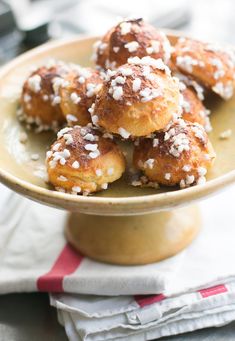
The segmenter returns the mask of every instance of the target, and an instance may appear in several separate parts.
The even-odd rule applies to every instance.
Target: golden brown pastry
[[[61,99],[58,92],[60,86],[64,84],[64,76],[68,71],[68,67],[64,63],[60,62],[56,64],[40,67],[30,75],[24,83],[20,103],[21,101],[22,113],[20,119],[27,122],[29,124],[34,124],[38,127],[36,131],[55,129],[63,123],[65,122],[65,118],[61,111],[60,104]]]
[[[90,68],[84,68],[77,66],[76,70],[71,71],[66,77],[67,85],[60,88],[61,103],[60,104],[62,111],[68,122],[73,125],[78,124],[83,126],[91,122],[91,117],[88,111],[94,101],[103,81],[98,71],[94,70]]]
[[[229,99],[233,94],[235,84],[234,79],[235,72],[234,71],[234,54],[230,51],[225,49],[223,50],[218,46],[187,38],[179,38],[175,46],[172,55],[172,61],[180,71],[187,75],[191,75],[202,84],[210,89],[225,99]]]
[[[125,159],[121,151],[114,141],[108,138],[104,138],[101,133],[94,129],[87,127],[74,126],[73,128],[64,127],[58,134],[58,138],[47,153],[47,162],[46,160],[49,181],[57,190],[67,192],[74,194],[87,194],[105,189],[107,189],[109,183],[111,183],[120,178],[125,170]]]
[[[207,89],[200,84],[194,79],[191,76],[182,74],[182,73],[177,72],[173,72],[173,76],[175,76],[180,82],[180,88],[182,91],[181,86],[182,88],[182,83],[187,87],[191,88],[196,94],[198,98],[202,101],[204,101],[206,93],[205,95],[205,93]]]
[[[206,109],[202,102],[198,97],[194,89],[187,87],[182,83],[181,84],[181,92],[182,96],[181,100],[182,114],[182,118],[187,121],[194,123],[197,123],[202,125],[206,131],[207,132],[211,131],[211,127],[209,117],[210,111]]]
[[[140,139],[139,144],[135,148],[133,157],[133,161],[136,168],[142,171],[149,181],[158,183],[163,185],[170,186],[178,185],[182,188],[195,184],[203,184],[205,181],[205,176],[208,170],[211,166],[215,157],[215,153],[206,133],[202,126],[196,123],[187,122],[182,119],[177,119],[167,130],[155,134],[153,138]]]
[[[98,66],[104,69],[114,69],[126,63],[129,57],[137,56],[141,58],[145,56],[150,56],[156,59],[161,58],[166,63],[169,61],[171,53],[171,46],[166,36],[163,32],[144,22],[142,18],[138,19],[133,19],[121,21],[118,25],[109,30],[105,35],[102,40],[95,43],[95,47],[94,60]]]
[[[116,71],[108,71],[106,80],[96,98],[95,104],[90,110],[93,123],[103,128],[108,132],[118,134],[123,138],[145,136],[159,130],[165,128],[175,114],[178,114],[180,109],[179,104],[180,95],[179,88],[179,81],[175,78],[171,77],[168,67],[159,59],[158,60],[148,57],[141,58],[135,57],[128,60],[128,64],[123,65]]]

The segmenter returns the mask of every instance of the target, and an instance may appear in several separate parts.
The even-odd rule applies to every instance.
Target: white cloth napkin
[[[150,340],[212,326],[221,326],[235,320],[235,279],[234,279],[210,289],[203,289],[197,292],[189,292],[173,297],[166,298],[157,296],[148,297],[148,299],[139,297],[135,300],[130,296],[107,297],[102,296],[62,294],[64,295],[51,295],[51,304],[58,309],[58,318],[61,324],[64,325],[67,335],[70,341],[85,341],[118,340],[127,341],[131,340],[140,341]]]
[[[76,253],[65,241],[63,231],[67,217],[67,213],[34,203],[6,191],[5,204],[1,202],[0,217],[0,293],[23,291],[42,291],[55,292],[51,297],[51,304],[57,307],[59,320],[64,326],[70,340],[146,340],[211,326],[218,326],[229,322],[235,318],[235,267],[234,263],[235,255],[234,241],[235,237],[235,215],[234,204],[235,194],[233,186],[227,191],[200,203],[204,227],[198,238],[183,252],[162,262],[143,266],[120,266],[98,263]],[[135,295],[155,294],[148,298]]]

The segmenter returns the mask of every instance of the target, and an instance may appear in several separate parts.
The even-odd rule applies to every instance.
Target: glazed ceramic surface
[[[111,185],[108,190],[89,197],[77,196],[56,192],[39,177],[44,166],[45,154],[55,137],[54,133],[46,133],[36,134],[28,131],[28,140],[26,144],[20,143],[19,138],[21,132],[25,131],[25,126],[17,121],[16,112],[20,92],[23,81],[29,74],[33,67],[41,65],[52,58],[78,63],[85,66],[91,65],[90,58],[92,51],[92,46],[96,38],[84,37],[66,41],[51,42],[22,55],[1,69],[0,76],[0,180],[15,191],[41,203],[77,212],[101,215],[131,215],[147,213],[173,208],[183,204],[187,204],[210,194],[235,181],[235,130],[229,139],[220,141],[219,136],[222,131],[235,128],[235,97],[227,102],[222,101],[215,96],[210,96],[207,105],[212,112],[211,119],[213,130],[209,135],[217,154],[214,166],[207,176],[208,182],[204,185],[196,186],[181,190],[174,188],[162,188],[158,190],[147,188],[137,188],[127,185],[126,176]],[[128,150],[128,158],[131,158],[131,147],[126,143],[122,143],[124,149]],[[34,152],[40,156],[38,161],[32,161],[31,156]],[[174,42],[174,34],[168,37]]]

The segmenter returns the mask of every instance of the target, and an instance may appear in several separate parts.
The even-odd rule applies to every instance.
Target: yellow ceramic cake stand
[[[72,195],[54,191],[40,177],[44,165],[45,153],[55,137],[52,133],[46,133],[36,134],[29,131],[27,143],[23,144],[19,141],[20,134],[25,131],[25,127],[19,123],[16,117],[17,103],[23,81],[28,75],[31,67],[41,65],[50,58],[60,59],[65,61],[79,63],[85,66],[89,65],[92,52],[92,45],[97,38],[83,37],[67,41],[51,42],[22,55],[1,69],[0,74],[0,181],[13,190],[35,201],[71,212],[65,232],[67,240],[77,249],[84,254],[94,259],[101,261],[120,264],[144,264],[157,261],[175,254],[187,246],[196,236],[200,228],[200,215],[196,207],[191,205],[198,200],[206,197],[235,181],[235,98],[225,102],[215,97],[211,98],[209,106],[212,111],[211,119],[213,128],[210,138],[217,153],[217,158],[214,166],[208,175],[208,182],[203,185],[187,188],[182,190],[165,188],[159,190],[147,188],[135,188],[127,184],[125,177],[110,186],[108,190],[89,197]],[[234,133],[228,140],[219,140],[220,133],[228,129],[234,129]],[[39,161],[33,161],[30,156],[35,153],[39,154]],[[168,35],[173,45],[177,33]]]

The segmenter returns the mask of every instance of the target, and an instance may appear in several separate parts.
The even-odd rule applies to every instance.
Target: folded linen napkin
[[[5,200],[1,195],[0,236],[0,293],[27,291],[45,291],[57,293],[51,297],[51,303],[57,307],[60,321],[64,324],[70,340],[103,340],[107,339],[124,340],[133,336],[133,340],[145,340],[213,325],[221,325],[234,319],[234,292],[235,270],[233,260],[235,256],[234,240],[235,234],[234,227],[235,218],[234,205],[234,187],[228,191],[200,203],[203,215],[204,228],[198,238],[185,251],[164,261],[143,266],[121,266],[105,264],[93,261],[75,252],[65,241],[63,231],[67,217],[67,213],[34,203],[6,190]],[[156,294],[146,298],[135,296],[137,295]],[[108,312],[103,315],[106,306]],[[89,311],[94,314],[89,317]],[[112,297],[103,297],[108,294]]]
[[[124,296],[110,297],[89,295],[55,294],[51,295],[51,304],[58,309],[58,318],[61,324],[64,325],[66,332],[70,341],[83,341],[119,340],[126,341],[132,340],[139,341],[150,340],[212,326],[221,326],[235,320],[235,278],[225,281],[223,285],[218,285],[211,288],[203,289],[196,292],[189,292],[168,298],[163,295],[154,295],[147,297],[141,296]]]

